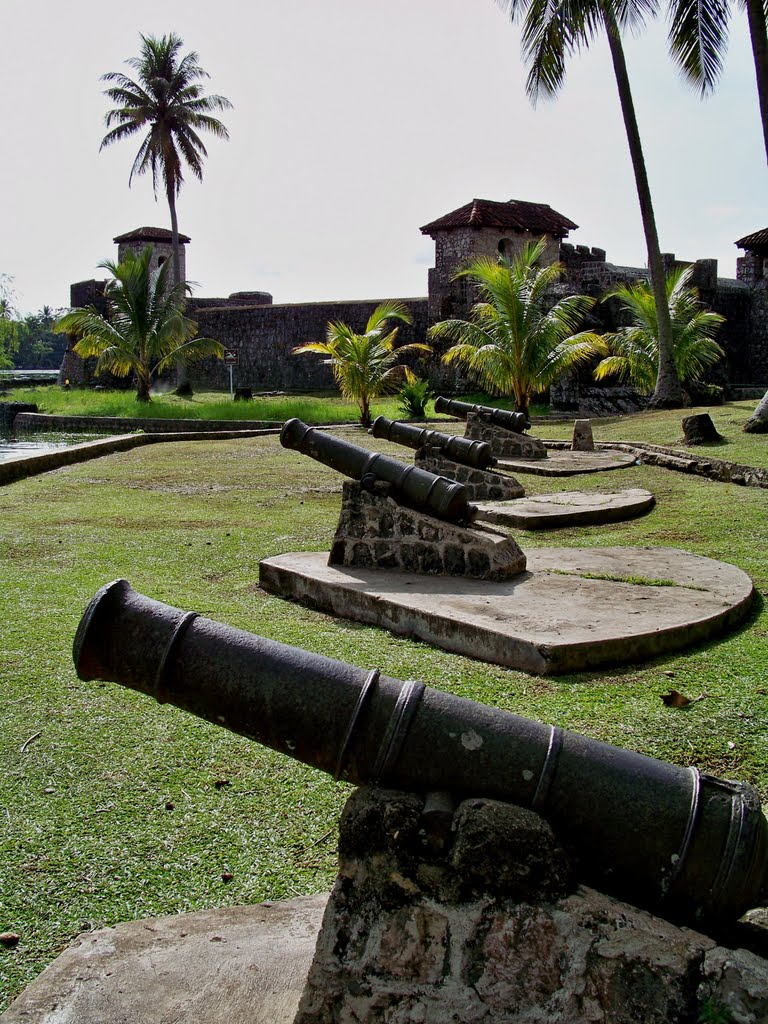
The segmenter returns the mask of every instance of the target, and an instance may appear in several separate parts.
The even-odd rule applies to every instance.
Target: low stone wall
[[[178,419],[106,417],[84,416],[64,416],[25,412],[20,412],[13,421],[13,427],[16,432],[38,432],[51,431],[67,433],[101,433],[141,431],[149,433],[211,432],[280,429],[283,421]]]
[[[745,486],[768,488],[768,469],[748,466],[702,455],[689,455],[674,449],[638,442],[601,442],[596,445],[596,449],[625,451],[634,454],[643,463],[681,472],[702,476],[716,481]],[[559,449],[571,448],[569,442],[545,441],[546,448]]]
[[[8,402],[4,403],[0,403],[0,436],[5,435],[12,435],[14,428],[14,424],[17,416],[22,413],[36,413],[37,409],[37,405],[33,404],[13,402]]]
[[[194,432],[175,433],[171,432],[152,434],[136,433],[97,440],[69,447],[54,449],[7,460],[0,461],[0,486],[35,475],[104,456],[150,444],[175,441],[214,440],[232,439],[278,433],[277,430],[254,430],[252,431]]]

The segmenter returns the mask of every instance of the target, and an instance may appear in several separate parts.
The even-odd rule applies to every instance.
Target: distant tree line
[[[14,294],[12,286],[12,276],[0,272],[0,369],[59,369],[67,346],[67,339],[53,333],[53,327],[62,312],[46,305],[37,313],[19,316],[14,307]]]

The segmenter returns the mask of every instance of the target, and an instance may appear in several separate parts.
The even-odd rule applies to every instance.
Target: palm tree
[[[169,204],[172,232],[174,283],[180,282],[180,261],[176,200],[183,182],[183,168],[185,164],[198,179],[202,180],[203,159],[208,153],[198,133],[204,130],[220,138],[229,138],[227,128],[211,113],[231,108],[230,100],[218,95],[204,96],[200,80],[210,77],[199,64],[199,55],[195,51],[180,57],[183,41],[172,33],[158,38],[141,35],[142,44],[139,56],[124,62],[136,71],[137,81],[117,71],[102,75],[102,81],[113,83],[104,93],[116,106],[105,115],[105,123],[110,130],[103,138],[100,149],[145,131],[129,177],[129,186],[134,175],[151,171],[155,197],[161,180]]]
[[[705,95],[713,91],[722,71],[725,52],[727,48],[731,6],[729,0],[669,0],[670,27],[668,36],[671,55],[685,77]],[[766,25],[766,9],[762,0],[743,0],[748,19],[765,151],[768,161],[768,31]]]
[[[329,356],[323,363],[330,365],[342,396],[358,404],[361,424],[368,428],[371,424],[370,401],[380,395],[395,392],[408,369],[398,361],[401,354],[414,351],[429,352],[431,346],[415,342],[394,348],[399,328],[392,325],[392,320],[407,324],[412,323],[412,317],[406,306],[396,299],[379,304],[368,319],[363,333],[357,333],[349,325],[342,322],[328,322],[325,341],[308,343],[294,348],[293,354],[313,352]]]
[[[656,407],[679,407],[682,403],[682,389],[676,373],[672,349],[672,332],[665,292],[665,277],[647,174],[621,37],[621,29],[634,29],[641,24],[644,16],[656,14],[658,0],[517,0],[496,0],[514,21],[523,20],[523,55],[529,66],[527,93],[534,103],[540,95],[552,96],[563,86],[567,57],[587,46],[602,29],[606,31],[634,173],[646,243],[648,263],[659,323],[659,365],[655,389],[650,404]]]
[[[451,319],[435,324],[430,330],[431,338],[448,339],[454,343],[442,357],[445,363],[458,363],[487,390],[499,394],[513,395],[518,411],[527,415],[533,395],[545,391],[558,377],[587,360],[597,351],[603,351],[601,337],[590,332],[574,333],[596,301],[588,296],[570,295],[551,305],[551,288],[562,275],[564,268],[559,262],[540,268],[538,262],[545,248],[544,239],[528,244],[514,259],[498,261],[490,257],[477,257],[455,276],[468,276],[479,285],[481,301],[473,306],[469,320]]]
[[[724,57],[727,46],[731,8],[728,0],[669,0],[670,21],[669,40],[671,55],[687,79],[698,87],[703,95],[712,92],[722,71]],[[763,0],[743,0],[747,15],[752,48],[764,146],[768,161],[768,31],[766,23],[766,9]],[[743,428],[745,432],[768,433],[768,391],[764,396]]]
[[[617,332],[602,336],[610,352],[595,368],[594,377],[599,380],[614,376],[627,380],[640,392],[651,393],[655,387],[658,362],[658,324],[653,293],[645,281],[630,285],[622,285],[608,292],[605,298],[617,297],[629,314],[631,323]],[[723,355],[723,351],[713,338],[725,318],[719,314],[703,307],[699,300],[697,289],[689,285],[693,267],[677,267],[667,275],[666,292],[673,332],[673,352],[678,377],[683,382],[700,380],[704,370],[716,363]]]
[[[197,325],[184,315],[188,285],[184,282],[170,283],[169,278],[170,267],[167,262],[151,272],[153,248],[149,245],[139,254],[128,252],[122,262],[105,261],[98,265],[113,274],[105,289],[107,313],[104,317],[94,307],[74,309],[60,318],[54,326],[54,332],[80,335],[74,351],[83,358],[97,356],[96,374],[106,371],[118,376],[135,375],[137,387],[136,401],[149,402],[152,381],[175,361],[194,361],[210,356],[222,357],[224,350],[220,343],[210,338],[196,338]]]

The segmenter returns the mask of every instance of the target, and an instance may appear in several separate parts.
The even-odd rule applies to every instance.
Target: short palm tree
[[[134,175],[151,171],[155,196],[161,180],[169,206],[172,231],[174,283],[180,280],[180,261],[176,200],[183,182],[184,164],[202,181],[203,158],[207,156],[207,151],[198,133],[203,130],[221,138],[228,138],[227,128],[211,114],[231,107],[230,101],[219,95],[204,95],[200,81],[209,76],[201,66],[196,51],[180,56],[183,41],[172,33],[160,38],[142,35],[141,54],[124,62],[137,72],[137,81],[117,71],[102,75],[102,81],[113,83],[104,93],[116,106],[106,114],[105,123],[110,130],[103,139],[100,148],[105,148],[118,141],[145,132],[131,170],[129,185]]]
[[[325,341],[309,343],[293,348],[294,354],[313,352],[326,355],[325,365],[330,365],[342,396],[358,404],[361,424],[367,428],[371,425],[370,403],[373,398],[396,391],[406,373],[406,366],[398,362],[402,353],[431,351],[430,346],[415,342],[394,348],[398,330],[393,321],[410,324],[412,317],[406,306],[396,299],[379,304],[368,319],[363,333],[357,333],[349,325],[342,322],[328,322]]]
[[[198,325],[184,315],[188,286],[184,281],[173,284],[169,281],[170,265],[166,262],[155,271],[151,271],[153,248],[149,245],[139,255],[129,251],[122,262],[104,261],[99,265],[113,274],[105,289],[107,313],[104,317],[93,307],[72,309],[55,323],[54,332],[79,335],[74,351],[83,358],[97,356],[96,374],[106,371],[118,376],[135,375],[137,387],[136,401],[149,402],[152,381],[176,361],[188,362],[211,356],[223,356],[223,346],[213,339],[195,337]]]
[[[602,339],[592,332],[574,333],[596,300],[584,295],[571,295],[552,303],[552,288],[563,274],[562,263],[538,266],[546,244],[543,240],[529,243],[510,261],[478,256],[456,275],[469,277],[479,285],[481,301],[473,306],[469,320],[451,319],[435,324],[430,330],[431,338],[451,340],[453,344],[443,356],[443,362],[459,364],[485,389],[493,393],[514,396],[518,411],[527,414],[534,395],[545,391],[556,379],[601,351]]]
[[[610,354],[603,358],[594,371],[595,378],[599,380],[615,376],[630,383],[640,392],[650,394],[655,387],[658,368],[658,324],[653,292],[647,282],[618,286],[605,296],[618,298],[628,313],[631,324],[615,333],[603,335]],[[673,336],[673,355],[678,376],[682,382],[698,381],[706,369],[718,361],[724,352],[714,338],[725,317],[702,306],[696,288],[689,286],[693,267],[677,267],[666,277],[666,291]]]

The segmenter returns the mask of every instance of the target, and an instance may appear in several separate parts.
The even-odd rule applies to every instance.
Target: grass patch
[[[329,888],[335,872],[335,823],[349,789],[330,778],[174,709],[112,684],[79,682],[72,666],[71,645],[80,615],[98,587],[123,576],[140,592],[243,629],[397,677],[422,679],[432,686],[704,771],[751,782],[768,797],[768,611],[760,604],[748,624],[716,641],[646,663],[557,677],[536,677],[448,653],[363,625],[336,619],[268,595],[257,585],[259,558],[293,550],[328,550],[338,518],[342,480],[338,474],[280,446],[273,436],[229,441],[182,442],[143,447],[0,487],[0,915],[0,928],[21,935],[16,949],[0,948],[0,1008],[58,954],[76,933],[122,920],[320,892]],[[768,491],[713,482],[648,466],[569,479],[523,477],[529,494],[639,486],[654,492],[658,505],[646,516],[626,522],[518,536],[527,551],[539,546],[673,546],[736,564],[753,578],[759,592],[768,596]],[[679,412],[622,419],[616,430],[626,439],[674,438],[679,432]],[[671,671],[675,688],[701,700],[681,714],[659,700],[670,686]],[[351,427],[343,436],[389,454],[405,452]],[[746,418],[747,410],[723,408],[723,414]],[[760,465],[755,453],[741,461]]]
[[[596,442],[623,441],[641,441],[652,444],[675,447],[687,454],[727,461],[760,468],[768,468],[768,436],[764,434],[744,434],[743,427],[757,405],[753,399],[711,407],[699,407],[674,411],[646,412],[632,416],[621,416],[606,420],[592,419],[593,436]],[[710,445],[685,446],[681,422],[684,416],[705,412],[709,414],[718,432],[723,436],[724,440]],[[535,425],[532,432],[543,439],[554,440],[569,440],[572,436],[572,422]]]
[[[637,586],[656,587],[682,587],[686,589],[705,590],[706,588],[679,583],[671,579],[651,578],[638,575],[624,575],[609,573],[578,572],[571,570],[555,570],[547,570],[554,574],[559,574],[568,576],[577,575],[581,578],[632,584]]]

